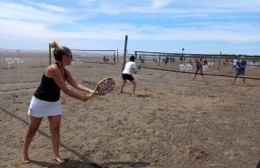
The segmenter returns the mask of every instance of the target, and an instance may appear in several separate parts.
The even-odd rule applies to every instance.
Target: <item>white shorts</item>
[[[54,116],[61,115],[61,107],[60,100],[56,101],[57,102],[52,102],[41,100],[33,96],[30,103],[28,111],[28,115],[30,116],[42,118],[43,117]]]

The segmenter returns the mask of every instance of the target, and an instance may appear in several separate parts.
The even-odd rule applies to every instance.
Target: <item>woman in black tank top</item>
[[[25,136],[23,148],[23,164],[31,163],[30,162],[28,151],[31,142],[42,121],[43,117],[48,117],[52,139],[53,154],[52,155],[53,159],[59,163],[65,162],[65,159],[59,156],[60,134],[61,113],[60,102],[60,89],[67,95],[76,99],[83,101],[89,100],[92,96],[93,91],[90,89],[82,85],[77,83],[74,79],[72,75],[65,67],[71,64],[72,60],[73,60],[71,50],[66,47],[59,47],[57,43],[54,42],[50,44],[53,49],[53,53],[56,63],[50,65],[46,68],[42,77],[41,82],[34,94],[31,101],[28,112],[30,119],[29,127]],[[68,88],[65,82],[69,84],[73,87],[82,92],[82,95]]]

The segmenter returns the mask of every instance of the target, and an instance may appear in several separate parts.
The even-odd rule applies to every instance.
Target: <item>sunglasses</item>
[[[72,58],[72,54],[65,54],[65,55],[70,57],[71,58]]]

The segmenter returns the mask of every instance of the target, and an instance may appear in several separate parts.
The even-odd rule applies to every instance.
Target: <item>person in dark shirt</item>
[[[234,85],[238,76],[245,76],[245,72],[247,64],[247,63],[244,58],[245,57],[241,56],[239,61],[237,61],[235,66],[236,70],[236,74],[234,78],[233,85]],[[243,82],[245,86],[246,85],[245,80],[245,78],[243,78]]]
[[[192,81],[195,80],[196,77],[199,71],[200,71],[200,74],[203,80],[204,80],[203,71],[203,59],[204,58],[200,57],[196,60],[196,70],[193,78]]]
[[[86,101],[92,97],[94,91],[82,85],[77,83],[74,79],[70,71],[65,68],[66,66],[71,64],[72,60],[73,60],[71,50],[66,47],[61,47],[55,42],[50,44],[53,49],[53,55],[56,61],[55,63],[50,65],[46,68],[42,77],[40,85],[35,92],[31,100],[28,111],[28,115],[30,116],[29,126],[25,136],[23,148],[23,163],[26,164],[30,163],[29,155],[28,153],[30,144],[44,117],[47,117],[49,121],[52,143],[53,153],[52,158],[56,161],[61,164],[66,160],[59,156],[60,134],[61,113],[60,92],[61,89],[66,95],[82,101]],[[66,82],[73,87],[82,92],[82,94],[75,92],[67,87]]]

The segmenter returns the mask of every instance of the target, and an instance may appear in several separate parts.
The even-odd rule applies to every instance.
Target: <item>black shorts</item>
[[[196,66],[197,70],[199,70],[203,68],[202,66]]]
[[[122,76],[123,80],[127,80],[132,81],[134,80],[133,76],[128,74],[122,74]]]

